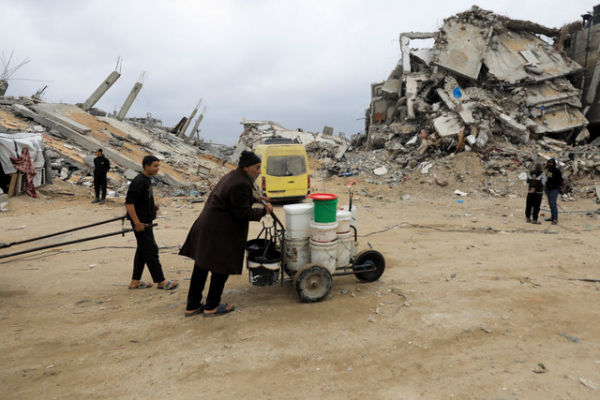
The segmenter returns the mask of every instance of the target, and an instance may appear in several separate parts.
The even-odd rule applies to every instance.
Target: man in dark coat
[[[95,198],[91,203],[98,203],[101,205],[105,203],[106,194],[107,188],[107,173],[110,168],[110,163],[108,159],[103,155],[103,149],[98,149],[95,153],[96,157],[94,159],[94,178]]]
[[[272,212],[272,207],[266,198],[255,198],[253,194],[253,183],[261,172],[261,159],[252,152],[244,151],[240,157],[237,169],[224,176],[217,184],[209,196],[202,212],[192,226],[185,242],[179,254],[192,258],[195,262],[190,284],[185,315],[190,316],[202,313],[206,316],[222,315],[234,310],[234,306],[220,303],[222,293],[229,274],[242,274],[245,247],[248,231],[249,221],[258,221],[264,216]],[[211,272],[211,281],[205,305],[201,303],[203,291],[209,271]],[[252,208],[253,202],[263,202],[265,208]]]

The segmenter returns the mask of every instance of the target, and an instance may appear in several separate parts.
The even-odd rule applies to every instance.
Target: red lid
[[[325,193],[312,193],[314,194],[310,194],[309,197],[314,200],[333,200],[337,199],[337,196],[335,194]]]

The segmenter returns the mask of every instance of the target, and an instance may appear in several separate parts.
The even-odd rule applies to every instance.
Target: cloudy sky
[[[15,63],[28,57],[32,60],[13,75],[7,95],[30,95],[47,83],[45,100],[51,102],[83,102],[115,67],[118,56],[122,57],[121,77],[95,106],[106,111],[118,110],[142,71],[147,71],[143,88],[127,116],[144,116],[149,112],[168,126],[174,125],[182,116],[189,115],[200,98],[208,109],[201,126],[203,138],[218,143],[233,144],[241,132],[240,121],[244,118],[273,120],[288,128],[321,131],[325,124],[349,135],[362,130],[364,111],[370,100],[370,83],[385,79],[400,58],[398,38],[402,31],[437,31],[445,18],[468,9],[475,4],[474,0],[435,1],[331,0],[309,1],[263,0],[172,1],[86,0],[1,0],[0,47],[6,57],[13,49]],[[476,2],[481,7],[517,19],[528,19],[552,28],[579,19],[581,14],[591,9],[594,2],[578,0],[488,0]]]

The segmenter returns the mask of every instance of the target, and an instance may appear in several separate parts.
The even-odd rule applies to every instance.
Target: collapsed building
[[[497,157],[508,157],[518,164],[538,162],[555,156],[571,176],[600,174],[600,156],[596,150],[600,140],[588,130],[589,122],[585,115],[589,108],[584,108],[581,99],[581,90],[573,84],[585,69],[561,52],[551,39],[560,37],[562,30],[546,27],[529,21],[515,20],[474,6],[469,10],[447,18],[438,32],[410,32],[400,34],[401,58],[386,80],[371,85],[371,102],[365,116],[365,135],[354,135],[346,162],[325,165],[331,174],[350,174],[383,169],[382,178],[373,183],[397,183],[409,171],[418,168],[428,171],[435,161],[462,151],[471,151],[481,157],[489,174],[499,173],[505,163]],[[434,43],[430,48],[414,48],[410,45],[416,41]],[[367,158],[359,156],[355,149],[368,151]]]
[[[229,160],[234,163],[238,160],[241,153],[245,150],[254,150],[257,144],[274,143],[295,143],[304,144],[308,153],[314,157],[322,159],[329,158],[337,160],[341,159],[349,147],[350,143],[344,136],[333,134],[333,128],[325,126],[322,132],[315,133],[306,131],[300,129],[294,130],[290,130],[272,121],[260,120],[244,120],[240,123],[243,125],[243,131],[239,138],[232,155],[230,156]]]
[[[491,135],[501,133],[510,136],[515,143],[526,143],[532,138],[558,134],[581,142],[589,137],[586,128],[588,122],[581,110],[580,92],[567,78],[581,71],[581,66],[558,51],[537,35],[556,35],[558,31],[525,21],[512,20],[475,7],[468,11],[446,19],[439,32],[431,33],[404,33],[400,35],[402,58],[387,80],[372,85],[372,101],[367,114],[368,150],[391,145],[395,150],[415,144],[422,155],[430,147],[442,146],[453,149],[464,147],[484,149]],[[415,39],[434,39],[434,47],[429,49],[410,49],[410,42]]]
[[[174,132],[149,114],[144,118],[125,118],[141,87],[141,78],[134,86],[118,113],[108,114],[92,107],[121,75],[116,67],[85,102],[77,105],[60,103],[44,103],[39,96],[24,97],[0,96],[0,181],[3,191],[10,196],[26,192],[25,182],[32,182],[35,188],[51,182],[53,177],[78,185],[91,186],[94,152],[100,147],[113,166],[108,174],[109,197],[118,197],[125,194],[128,184],[142,169],[141,162],[144,156],[152,154],[161,160],[161,171],[154,177],[159,189],[170,195],[201,196],[209,191],[213,180],[223,175],[232,167],[220,156],[221,150],[205,143],[200,148],[192,135],[185,135],[185,128]],[[35,170],[28,173],[14,168],[14,162],[28,152]],[[192,132],[196,135],[202,114],[196,121]]]

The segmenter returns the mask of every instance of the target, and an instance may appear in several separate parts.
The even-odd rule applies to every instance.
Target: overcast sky
[[[273,120],[290,129],[300,128],[320,132],[325,124],[349,135],[364,130],[364,110],[370,102],[370,84],[387,78],[400,57],[398,38],[401,32],[438,30],[445,18],[468,9],[474,4],[515,19],[527,19],[551,27],[581,19],[579,15],[591,9],[594,3],[580,0],[501,0],[476,2],[472,0],[436,1],[322,0],[316,1],[257,0],[205,1],[51,0],[0,0],[0,48],[7,56],[13,49],[15,63],[29,57],[31,61],[14,74],[13,78],[42,80],[46,82],[12,79],[6,95],[30,95],[47,83],[45,100],[51,102],[83,103],[115,67],[118,55],[123,59],[121,77],[95,106],[106,111],[118,110],[142,71],[147,71],[143,88],[127,116],[145,116],[148,111],[171,127],[183,116],[189,115],[201,96],[208,110],[201,126],[201,137],[217,143],[234,144],[242,130],[240,122],[243,118]]]

